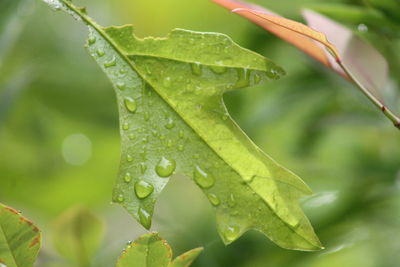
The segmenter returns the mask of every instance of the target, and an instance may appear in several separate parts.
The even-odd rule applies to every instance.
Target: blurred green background
[[[164,36],[175,27],[228,34],[239,44],[267,56],[286,69],[289,74],[279,81],[229,94],[224,97],[232,115],[251,138],[265,151],[282,164],[301,176],[312,188],[315,195],[301,202],[326,249],[320,252],[310,253],[282,250],[259,233],[249,232],[226,248],[217,235],[213,211],[205,197],[189,179],[172,179],[157,204],[153,226],[172,246],[176,255],[195,247],[204,245],[205,249],[193,266],[198,267],[268,267],[272,266],[331,267],[364,266],[394,267],[400,265],[400,133],[352,86],[294,48],[254,25],[207,0],[99,0],[95,1],[81,0],[77,4],[87,6],[90,14],[102,25],[133,24],[139,36]],[[52,11],[39,0],[0,0],[0,201],[21,210],[43,230],[45,241],[37,267],[76,266],[58,256],[53,241],[53,221],[69,208],[77,205],[86,206],[105,222],[105,234],[91,266],[112,267],[128,241],[136,238],[146,231],[119,206],[110,204],[112,188],[119,164],[119,136],[116,100],[110,83],[83,48],[87,32],[84,26],[62,13]],[[313,8],[347,25],[374,45],[389,60],[391,75],[385,93],[388,105],[400,112],[400,33],[400,2],[396,0],[325,1],[321,0],[260,0],[256,2],[292,19],[300,20],[300,8]]]

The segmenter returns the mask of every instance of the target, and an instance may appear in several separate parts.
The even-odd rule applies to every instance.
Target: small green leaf
[[[103,223],[99,218],[86,208],[80,207],[75,207],[68,210],[59,217],[53,224],[53,242],[58,252],[64,257],[72,262],[77,266],[90,266],[91,260],[103,237]]]
[[[190,250],[179,256],[168,266],[171,267],[187,267],[191,265],[192,263],[199,255],[203,250],[203,248],[196,248],[191,250]]]
[[[15,267],[29,267],[33,266],[41,246],[41,233],[37,227],[33,225],[33,223],[25,218],[17,211],[0,203],[0,266]]]
[[[189,251],[179,256],[172,262],[172,250],[167,241],[162,239],[157,233],[149,233],[151,234],[146,234],[140,237],[127,247],[122,254],[117,263],[117,267],[188,267],[201,252],[204,248],[197,248]]]
[[[117,96],[120,118],[120,130],[122,141],[122,156],[119,175],[114,190],[113,201],[122,205],[148,230],[151,226],[151,220],[156,200],[172,176],[179,174],[193,178],[216,210],[218,230],[224,242],[228,245],[248,230],[255,229],[265,234],[280,246],[293,249],[314,250],[322,248],[319,241],[298,203],[298,197],[312,193],[301,179],[279,165],[257,147],[243,132],[228,114],[221,95],[228,91],[251,86],[279,78],[285,72],[269,60],[236,44],[226,35],[215,33],[201,33],[179,29],[173,30],[167,38],[151,38],[139,39],[134,35],[132,26],[112,27],[105,28],[98,25],[68,1],[51,0],[53,7],[64,10],[88,25],[89,31],[87,49],[114,85]]]

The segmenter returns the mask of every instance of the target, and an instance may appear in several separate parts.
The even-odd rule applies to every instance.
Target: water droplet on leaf
[[[141,199],[147,198],[153,191],[154,189],[153,185],[150,184],[145,181],[141,180],[140,180],[135,183],[135,193],[138,198]]]
[[[165,124],[165,128],[170,129],[174,128],[175,127],[175,123],[173,119],[171,118],[169,118],[167,123]]]
[[[144,209],[140,207],[138,210],[139,220],[142,225],[147,229],[149,229],[151,225],[151,215]]]
[[[129,126],[128,122],[124,122],[122,128],[124,130],[129,130],[130,127]]]
[[[210,68],[213,72],[217,74],[221,74],[225,73],[227,69],[225,68],[227,67],[221,66],[217,66],[214,65],[210,66]]]
[[[137,105],[136,101],[132,98],[128,97],[125,97],[124,102],[125,106],[129,112],[134,113],[135,113],[137,109]]]
[[[111,58],[108,62],[104,63],[104,67],[107,68],[111,67],[116,66],[116,59],[113,55],[112,60]]]
[[[250,72],[246,69],[239,68],[238,70],[237,68],[237,77],[238,79],[235,85],[236,88],[240,88],[249,86],[250,82]]]
[[[213,206],[217,206],[220,205],[220,201],[218,197],[215,194],[209,193],[208,192],[207,196],[209,200]]]
[[[202,188],[205,189],[210,188],[215,184],[215,180],[213,176],[210,175],[203,170],[198,166],[196,166],[194,172],[194,179],[197,184]]]
[[[172,175],[175,170],[176,166],[176,162],[173,160],[168,159],[164,157],[162,157],[155,169],[157,174],[161,177],[168,177]]]
[[[96,52],[96,54],[100,57],[104,56],[105,54],[104,50],[100,49],[97,49]]]
[[[190,66],[191,64],[191,69],[193,74],[199,76],[202,74],[202,68],[201,64],[196,62],[197,63],[191,63]]]
[[[124,177],[124,181],[127,183],[131,182],[132,178],[131,174],[130,173],[126,173]]]

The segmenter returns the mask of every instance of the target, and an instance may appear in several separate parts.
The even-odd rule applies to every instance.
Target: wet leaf
[[[64,257],[72,262],[77,266],[90,266],[90,263],[96,251],[99,246],[103,236],[103,225],[101,220],[87,208],[79,207],[74,207],[63,213],[53,224],[53,242],[58,252]]]
[[[15,267],[29,267],[33,266],[39,251],[41,244],[41,233],[38,228],[34,226],[32,222],[28,220],[15,210],[0,203],[0,266]]]
[[[266,58],[240,47],[225,35],[214,33],[202,33],[178,29],[172,31],[167,38],[151,38],[139,39],[134,35],[132,26],[102,28],[68,2],[51,1],[53,7],[67,11],[82,20],[89,26],[88,51],[113,83],[117,95],[120,118],[120,130],[122,141],[122,155],[119,175],[114,190],[113,201],[122,205],[146,228],[150,228],[155,202],[170,178],[178,174],[192,178],[204,193],[216,211],[218,231],[226,244],[231,243],[248,230],[255,229],[265,234],[280,246],[291,249],[314,250],[322,248],[319,241],[298,203],[298,197],[312,193],[301,179],[278,164],[265,154],[246,136],[229,115],[223,102],[222,95],[228,91],[263,83],[280,77],[285,72]]]
[[[141,236],[126,248],[120,257],[117,263],[117,267],[188,267],[195,259],[202,252],[203,248],[197,248],[189,251],[179,256],[171,263],[173,253],[171,248],[167,241],[162,239],[157,233],[149,233]]]

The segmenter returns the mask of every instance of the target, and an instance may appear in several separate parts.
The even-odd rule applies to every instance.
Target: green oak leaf
[[[132,243],[129,244],[120,257],[117,263],[117,267],[188,267],[198,256],[202,252],[203,248],[199,248],[193,249],[179,256],[173,261],[171,262],[173,253],[171,248],[167,241],[162,239],[157,233],[144,234]]]
[[[225,92],[263,83],[280,77],[285,72],[269,60],[260,55],[240,47],[225,35],[216,33],[202,33],[178,29],[173,30],[167,38],[151,38],[139,39],[134,35],[132,26],[100,27],[80,9],[65,0],[46,0],[53,8],[63,10],[85,23],[89,28],[89,36],[86,47],[113,84],[117,95],[120,118],[120,130],[122,141],[122,155],[119,175],[113,193],[113,201],[119,203],[147,229],[151,228],[151,220],[156,200],[171,177],[177,174],[191,177],[206,195],[216,211],[218,231],[225,244],[229,244],[250,229],[258,230],[282,247],[301,250],[316,250],[322,248],[320,243],[298,203],[298,197],[311,194],[310,190],[300,178],[279,165],[255,145],[229,116],[222,97]]]
[[[28,220],[15,210],[0,203],[0,266],[13,267],[29,267],[33,266],[41,246],[41,233],[38,228],[34,226],[32,222]]]

